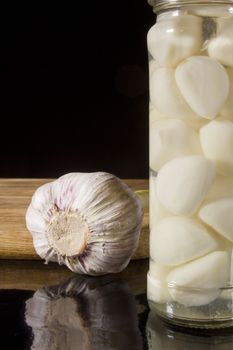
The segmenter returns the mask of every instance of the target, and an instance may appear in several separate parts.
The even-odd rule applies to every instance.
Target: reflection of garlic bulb
[[[34,245],[37,252],[45,261],[56,261],[60,264],[66,264],[72,271],[85,274],[96,275],[118,272],[125,268],[137,247],[143,215],[143,210],[139,200],[130,188],[113,175],[101,172],[95,173],[73,173],[65,175],[53,182],[41,186],[34,194],[26,215],[26,221],[28,229],[32,233]]]
[[[140,332],[137,323],[137,313],[135,300],[127,285],[120,281],[116,281],[110,276],[95,278],[79,276],[73,278],[63,285],[45,288],[37,291],[32,298],[27,301],[25,317],[27,325],[32,327],[34,337],[32,349],[37,350],[70,349],[101,350],[117,349],[128,350],[133,349],[138,350],[142,350],[142,344]]]

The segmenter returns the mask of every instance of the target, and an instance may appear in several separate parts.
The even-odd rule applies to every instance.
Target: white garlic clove
[[[171,301],[171,297],[168,291],[167,283],[163,283],[157,279],[154,279],[148,272],[147,277],[147,298],[148,300],[156,303],[161,303],[159,304],[165,303]]]
[[[204,255],[216,249],[218,245],[214,238],[209,233],[206,228],[197,221],[189,218],[183,217],[175,216],[166,218],[158,222],[157,226],[150,232],[150,255],[152,259],[163,265],[172,266],[180,265]]]
[[[159,121],[152,123],[150,127],[150,166],[154,171],[158,171],[165,163],[177,157],[192,154],[201,154],[201,150],[199,141],[199,137],[197,133],[185,123],[181,120],[177,119],[167,119],[169,120]]]
[[[199,217],[200,217],[202,221],[214,229],[218,233],[222,235],[233,243],[233,198],[226,198],[213,202],[209,203],[202,207],[199,213]]]
[[[196,211],[208,192],[215,178],[215,167],[210,161],[203,157],[198,155],[196,156],[187,156],[174,159],[165,164],[158,173],[157,182],[157,195],[159,200],[165,208],[174,214],[181,215],[192,215]]]
[[[107,173],[100,172],[96,173],[73,173],[63,176],[57,180],[38,189],[33,196],[32,201],[26,213],[26,224],[33,237],[34,246],[38,254],[47,261],[56,261],[60,264],[65,264],[74,272],[93,275],[99,275],[122,270],[128,263],[138,244],[143,214],[143,209],[139,199],[128,186],[115,176]]]
[[[195,56],[187,59],[178,66],[175,73],[176,82],[185,100],[196,114],[207,119],[214,119],[223,106],[227,99],[229,92],[229,79],[225,68],[219,63],[213,59],[203,56]]]
[[[207,304],[217,298],[220,293],[219,288],[226,286],[229,280],[230,274],[230,259],[228,253],[221,251],[216,251],[198,259],[176,268],[169,273],[167,277],[167,281],[170,286],[169,291],[174,300],[186,306],[198,306]]]
[[[166,121],[166,118],[162,113],[155,109],[153,105],[150,102],[149,114],[150,124],[157,121],[163,120],[165,119]]]
[[[157,279],[164,282],[165,281],[168,274],[171,270],[171,268],[167,266],[162,265],[155,261],[151,259],[150,258],[149,265],[149,272],[151,277],[155,279]]]
[[[206,157],[216,164],[217,170],[220,174],[227,175],[233,175],[233,122],[226,120],[224,121],[213,121],[209,123],[200,129],[200,140],[203,151]]]
[[[233,66],[233,39],[232,35],[233,31],[233,22],[232,18],[226,19],[228,18],[221,18],[217,20],[218,25],[216,37],[215,37],[209,41],[208,46],[208,53],[210,57],[212,57],[217,60],[224,65],[229,66]]]
[[[233,68],[227,68],[226,70],[228,74],[230,86],[229,87],[229,91],[227,99],[223,107],[220,112],[220,115],[226,118],[227,119],[231,119],[233,122]]]
[[[233,177],[218,176],[212,186],[205,199],[205,202],[215,201],[221,199],[229,197],[233,197]]]
[[[150,229],[152,229],[157,226],[158,221],[166,217],[170,216],[170,212],[163,207],[159,201],[157,195],[157,177],[153,176],[151,176],[150,179],[150,194],[149,198],[150,202],[149,209],[150,207],[150,217],[149,215],[150,221]]]
[[[168,116],[160,112],[151,104],[150,105],[150,111],[149,114],[150,124],[151,128],[153,125],[152,123],[156,122],[173,120],[174,119],[182,121],[189,127],[194,129],[194,131],[199,132],[200,127],[204,126],[208,121],[207,120],[207,119],[200,117],[196,115],[190,115],[190,113],[187,119],[187,115],[181,116],[174,118],[175,117],[170,115]]]
[[[149,76],[151,76],[154,71],[156,70],[154,69],[160,68],[160,67],[157,61],[153,60],[150,60],[149,63]]]
[[[209,304],[218,298],[220,294],[220,289],[216,288],[208,289],[203,288],[199,290],[199,289],[185,289],[177,287],[178,288],[172,287],[171,286],[168,290],[173,300],[183,305],[188,307],[195,306],[201,306]]]
[[[171,297],[168,291],[168,289],[166,279],[167,275],[170,271],[170,268],[161,265],[154,261],[150,260],[150,267],[149,271],[147,275],[147,294],[148,300],[158,303],[164,303],[170,301],[171,301]]]
[[[201,18],[190,15],[181,16],[183,15],[170,18],[161,17],[154,26],[152,26],[148,33],[147,39],[149,52],[161,67],[174,67],[183,60],[188,57],[196,54],[200,52],[202,43],[202,25]]]
[[[192,110],[184,99],[182,95],[177,86],[175,79],[175,73],[174,69],[164,68],[160,68],[154,70],[150,78],[150,98],[152,103],[156,108],[160,112],[164,114],[168,117],[175,118],[184,118],[188,121],[190,117],[195,119],[196,115]]]

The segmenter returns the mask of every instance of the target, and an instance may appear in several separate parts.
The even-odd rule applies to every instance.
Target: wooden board
[[[30,260],[40,259],[37,255],[33,247],[32,238],[25,225],[25,212],[31,200],[31,197],[36,189],[40,186],[48,182],[52,181],[52,179],[1,179],[0,182],[0,259],[17,259]],[[148,256],[148,225],[149,217],[147,211],[144,216],[144,220],[142,230],[140,247],[144,248],[136,252],[136,258],[143,258]],[[148,189],[148,180],[124,180],[134,191],[139,190]]]
[[[78,278],[79,275],[72,272],[65,266],[60,266],[55,263],[44,264],[42,261],[10,260],[0,260],[0,289],[36,290],[49,285],[49,286],[61,284],[70,278]],[[139,260],[131,261],[129,265],[122,272],[112,275],[116,279],[125,280],[134,294],[141,294],[146,292],[146,277],[148,269],[148,258],[140,261]]]

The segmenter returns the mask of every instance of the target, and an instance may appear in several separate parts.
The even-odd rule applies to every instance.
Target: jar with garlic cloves
[[[203,328],[221,328],[233,326],[233,97],[233,0],[212,0],[148,0],[157,15],[156,23],[150,28],[147,38],[149,57],[150,101],[150,264],[147,280],[147,291],[150,308],[167,320],[180,326]]]

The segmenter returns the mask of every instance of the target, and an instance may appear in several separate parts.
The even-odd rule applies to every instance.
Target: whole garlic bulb
[[[65,264],[73,271],[83,274],[96,275],[119,272],[126,267],[138,244],[143,214],[142,205],[132,190],[118,178],[111,174],[102,172],[94,173],[73,173],[67,174],[52,182],[44,185],[36,190],[26,214],[26,224],[33,237],[34,247],[39,256],[47,261],[57,261],[60,265]]]

